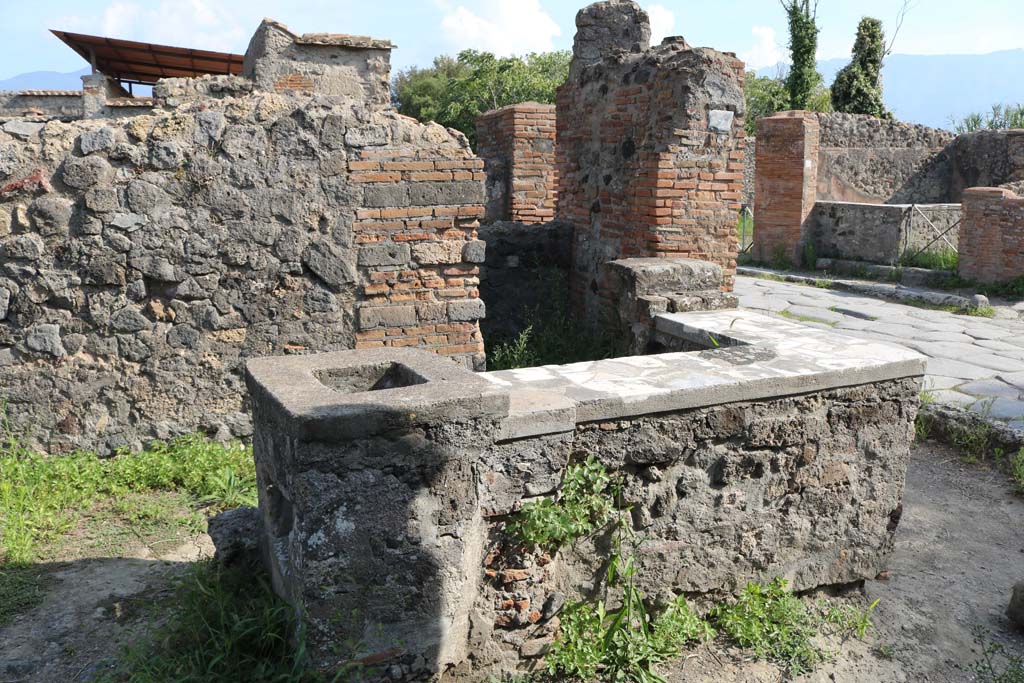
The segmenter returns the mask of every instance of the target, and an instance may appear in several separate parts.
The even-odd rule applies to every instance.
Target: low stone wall
[[[963,193],[963,223],[960,230],[959,251],[959,273],[961,277],[985,283],[1003,282],[1024,276],[1024,198],[1004,188],[970,188]]]
[[[558,611],[565,599],[593,599],[598,592],[609,547],[606,533],[579,540],[555,553],[522,550],[504,533],[504,523],[522,502],[554,493],[568,464],[591,454],[622,481],[622,503],[631,507],[633,528],[644,538],[635,552],[639,588],[659,601],[681,593],[732,593],[748,581],[785,576],[797,591],[875,577],[893,547],[924,364],[921,356],[903,349],[737,311],[658,315],[652,322],[663,345],[707,350],[478,374],[416,350],[393,349],[252,360],[248,367],[256,419],[255,448],[266,561],[276,590],[297,609],[311,660],[327,671],[353,661],[376,667],[369,679],[483,681],[536,663],[557,630]]]
[[[817,201],[810,217],[811,231],[815,253],[819,257],[854,260],[891,265],[897,264],[904,254],[916,254],[922,250],[937,251],[944,249],[955,249],[958,243],[961,208],[960,204],[916,205],[888,204],[871,204]]]
[[[535,314],[566,309],[568,290],[568,279],[571,266],[572,226],[566,223],[554,222],[537,225],[512,222],[496,222],[482,225],[478,230],[479,239],[486,243],[486,259],[480,274],[480,297],[486,306],[487,318],[481,321],[481,327],[486,339],[502,339],[518,333],[528,325],[537,322]]]
[[[544,223],[554,218],[556,173],[555,162],[555,138],[556,118],[554,105],[524,102],[483,113],[476,121],[477,155],[484,160],[487,177],[487,197],[485,221],[512,221],[530,224]]]
[[[38,90],[27,90],[23,91],[0,91],[0,117],[32,117],[45,120],[53,118],[64,119],[80,118],[83,112],[82,93],[78,91]]]

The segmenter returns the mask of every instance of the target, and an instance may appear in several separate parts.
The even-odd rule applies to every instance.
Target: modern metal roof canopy
[[[94,70],[123,83],[152,85],[162,78],[193,77],[208,75],[239,75],[242,71],[243,55],[152,44],[52,30],[54,34],[92,65]]]

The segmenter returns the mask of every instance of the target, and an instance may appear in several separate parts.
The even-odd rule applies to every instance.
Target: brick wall
[[[963,219],[960,229],[959,248],[959,274],[965,278],[982,282],[994,282],[1007,281],[1024,275],[1024,198],[1006,189],[980,187],[964,190],[962,203]]]
[[[555,199],[555,105],[528,102],[508,106],[485,113],[477,119],[477,153],[485,162],[487,177],[487,190],[486,221],[515,221],[531,224],[547,222],[554,217]]]
[[[478,294],[480,265],[484,258],[484,243],[478,240],[476,231],[483,213],[483,163],[467,149],[367,149],[348,162],[352,182],[364,186],[364,207],[357,210],[353,231],[358,250],[357,265],[360,275],[362,300],[357,303],[356,348],[416,346],[464,360],[470,368],[484,368],[484,348],[478,320],[484,316],[484,305]]]
[[[596,64],[586,58],[589,46],[578,35],[569,80],[557,93],[558,218],[575,225],[572,289],[574,302],[596,321],[601,264],[621,258],[683,256],[717,263],[725,270],[724,289],[732,290],[737,252],[736,221],[742,198],[744,144],[743,62],[730,55],[707,48],[690,48],[680,37],[639,53],[608,56]],[[599,18],[589,17],[584,24],[593,25]]]
[[[783,259],[795,264],[800,263],[803,242],[810,237],[809,219],[816,200],[818,150],[820,138],[820,129],[817,117],[810,111],[783,112],[757,120],[756,172],[754,211],[755,236],[752,253],[757,261],[768,262]]]

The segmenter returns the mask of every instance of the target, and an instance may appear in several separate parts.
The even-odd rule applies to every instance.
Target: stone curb
[[[902,303],[913,301],[936,306],[954,306],[960,308],[971,308],[975,306],[969,298],[951,294],[916,289],[895,284],[872,283],[856,280],[835,279],[826,277],[805,276],[746,266],[738,266],[736,274],[755,277],[774,276],[793,283],[815,285],[822,282],[828,283],[828,289],[851,292]]]
[[[931,432],[929,437],[944,443],[955,446],[955,437],[957,433],[974,431],[980,427],[987,425],[989,429],[989,446],[1000,449],[1006,454],[1014,453],[1024,447],[1024,430],[1016,429],[996,420],[990,419],[960,407],[944,404],[930,404],[921,408],[931,420]]]

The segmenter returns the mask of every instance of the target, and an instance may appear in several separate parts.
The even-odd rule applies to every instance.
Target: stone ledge
[[[572,431],[577,424],[803,393],[925,375],[925,357],[906,349],[880,342],[853,339],[743,310],[661,314],[655,318],[657,332],[678,339],[685,345],[705,346],[707,350],[619,358],[557,366],[549,366],[484,373],[480,376],[492,383],[494,391],[509,394],[510,410],[501,430],[504,439]]]

